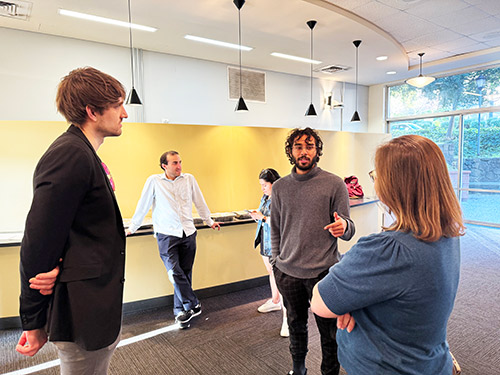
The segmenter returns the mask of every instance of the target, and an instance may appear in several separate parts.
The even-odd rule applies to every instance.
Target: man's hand
[[[324,229],[329,231],[333,237],[339,237],[344,234],[347,227],[347,222],[342,218],[335,212],[334,215],[334,222],[324,227]]]
[[[47,341],[47,335],[44,329],[34,329],[36,330],[23,331],[23,332],[15,349],[21,354],[28,356],[34,356],[43,346]]]
[[[133,233],[128,229],[126,229],[125,232],[125,236],[129,236]]]
[[[211,228],[215,230],[217,227],[217,230],[221,231],[220,230],[220,223],[218,222],[214,222],[211,227]]]
[[[37,289],[43,295],[52,295],[53,291],[57,277],[60,271],[59,266],[57,266],[49,272],[37,274],[37,275],[29,280],[31,289]]]
[[[345,314],[337,317],[337,328],[343,330],[347,328],[347,332],[349,333],[353,330],[355,325],[355,321],[353,317],[352,317],[350,313]]]

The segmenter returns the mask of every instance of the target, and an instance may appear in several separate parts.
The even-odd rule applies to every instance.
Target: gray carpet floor
[[[288,350],[288,340],[279,336],[281,321],[281,312],[259,314],[256,308],[268,298],[269,290],[266,286],[203,299],[203,314],[194,319],[191,328],[184,330],[173,330],[142,341],[118,348],[111,362],[110,375],[120,374],[213,375],[237,374],[242,375],[273,374],[285,375],[290,369],[290,356]],[[465,375],[500,375],[500,295],[498,286],[500,279],[500,230],[469,225],[467,234],[462,240],[462,257],[461,278],[458,295],[448,328],[448,339],[452,351],[459,362]],[[0,374],[6,373],[43,363],[57,358],[55,348],[49,343],[34,358],[25,358],[15,352],[14,348],[21,331],[13,329],[0,331]],[[170,308],[163,308],[125,315],[123,325],[122,340],[174,324]],[[310,343],[307,364],[309,375],[318,375],[321,357],[318,332],[311,315],[310,320]],[[59,374],[59,367],[54,367],[33,373],[51,375]]]

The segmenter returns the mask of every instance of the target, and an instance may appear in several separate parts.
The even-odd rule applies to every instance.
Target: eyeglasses
[[[373,170],[368,173],[370,178],[371,178],[372,182],[376,182],[375,181],[377,177],[377,175],[376,170]]]
[[[308,144],[309,145],[302,146],[304,145],[293,145],[293,147],[292,147],[294,151],[301,151],[305,149],[308,152],[313,150],[317,148],[315,147],[317,146]]]

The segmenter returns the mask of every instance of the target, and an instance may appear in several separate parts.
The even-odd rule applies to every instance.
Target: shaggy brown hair
[[[101,114],[110,106],[119,102],[120,98],[125,99],[125,90],[122,84],[117,80],[111,76],[91,67],[86,67],[73,70],[66,76],[61,81],[58,88],[56,99],[57,110],[65,117],[68,122],[81,127],[87,120],[87,106],[94,111]]]

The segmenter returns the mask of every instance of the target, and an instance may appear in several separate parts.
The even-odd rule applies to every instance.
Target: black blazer
[[[112,344],[119,334],[121,326],[125,252],[125,238],[122,218],[110,182],[94,149],[80,129],[72,125],[66,132],[56,139],[39,161],[34,174],[34,197],[26,222],[25,231],[21,246],[21,284],[20,313],[23,329],[28,330],[46,327],[51,341],[73,341],[86,350],[96,350]],[[57,265],[62,257],[61,271],[52,296],[43,296],[37,291],[29,288],[29,279],[39,273],[49,271]]]

